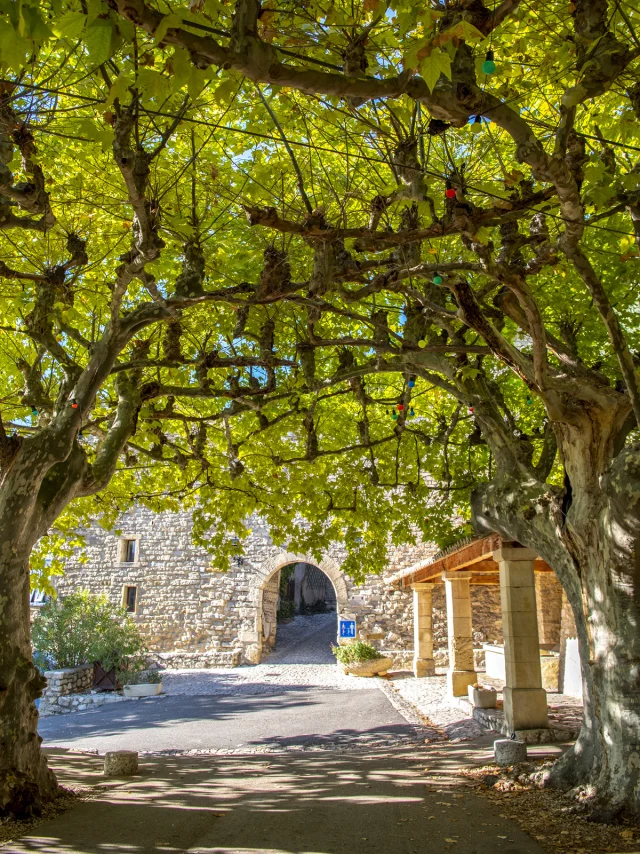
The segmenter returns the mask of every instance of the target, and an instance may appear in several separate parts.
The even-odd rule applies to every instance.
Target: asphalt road
[[[469,759],[466,747],[449,745],[427,746],[374,751],[365,755],[329,751],[268,756],[144,756],[137,776],[123,779],[103,778],[101,758],[82,754],[50,756],[50,762],[63,784],[99,786],[100,795],[28,831],[27,835],[8,846],[8,854],[184,854],[545,854],[544,850],[499,811],[500,807],[468,790],[455,770]]]
[[[79,712],[43,718],[38,726],[46,747],[60,747],[100,751],[124,749],[153,752],[169,750],[261,748],[268,746],[291,747],[348,743],[352,745],[376,742],[388,744],[416,736],[416,731],[392,706],[380,690],[341,690],[294,687],[267,694],[208,696],[168,696],[110,704],[97,711]]]

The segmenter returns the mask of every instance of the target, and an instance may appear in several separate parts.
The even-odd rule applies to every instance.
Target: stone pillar
[[[435,663],[433,657],[432,602],[433,583],[417,583],[411,585],[413,592],[414,653],[413,670],[415,677],[421,677],[435,675]]]
[[[471,572],[465,571],[451,572],[445,571],[442,575],[445,584],[449,659],[449,666],[447,681],[450,693],[454,696],[463,696],[467,694],[468,686],[476,683],[477,677],[474,666],[470,585]]]
[[[523,548],[504,547],[494,552],[494,558],[499,565],[505,658],[506,684],[503,694],[505,720],[511,730],[547,728],[548,722],[546,693],[542,687],[534,569],[535,551]]]

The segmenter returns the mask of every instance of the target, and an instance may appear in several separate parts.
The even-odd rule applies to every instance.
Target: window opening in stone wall
[[[131,613],[136,613],[137,597],[137,586],[125,586],[125,592],[124,599],[126,610]]]
[[[123,541],[122,552],[122,562],[131,563],[135,562],[136,558],[136,548],[137,544],[135,539],[127,539]]]

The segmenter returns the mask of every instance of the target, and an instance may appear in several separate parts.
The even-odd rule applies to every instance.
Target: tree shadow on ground
[[[143,760],[139,777],[113,782],[114,788],[96,800],[83,803],[66,814],[44,824],[9,848],[12,853],[35,852],[42,854],[145,854],[158,851],[168,854],[374,854],[443,854],[449,851],[466,854],[544,854],[541,848],[483,800],[465,790],[455,771],[464,755],[451,746],[435,751],[373,751],[367,757],[336,753],[244,757],[150,757]],[[81,765],[80,775],[88,776],[87,758],[56,752],[50,763],[72,777],[74,763]]]

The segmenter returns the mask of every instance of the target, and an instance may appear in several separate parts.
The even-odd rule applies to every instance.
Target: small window
[[[32,590],[30,596],[30,604],[33,606],[41,606],[45,604],[48,598],[45,593],[39,590]]]
[[[128,539],[123,541],[122,552],[122,562],[132,563],[136,561],[136,550],[137,544],[135,539]]]
[[[137,586],[126,586],[124,590],[124,604],[128,612],[132,613],[136,613],[137,603]]]

